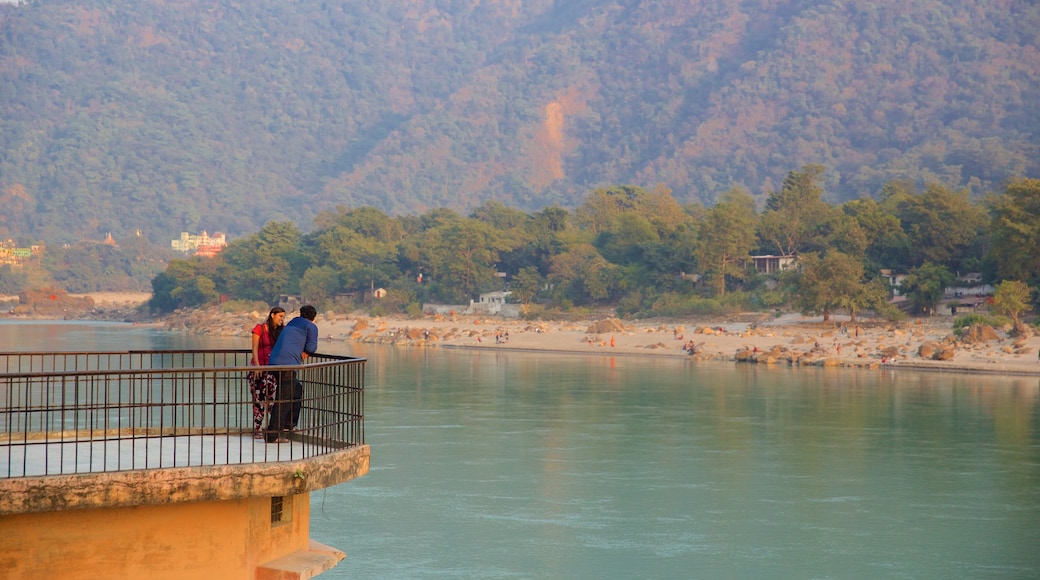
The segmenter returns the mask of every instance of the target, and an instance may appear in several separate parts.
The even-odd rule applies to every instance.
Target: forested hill
[[[374,206],[391,213],[414,213],[441,206],[465,211],[490,197],[526,211],[556,204],[572,208],[594,187],[606,184],[667,185],[678,201],[707,203],[737,184],[762,199],[791,171],[811,162],[825,165],[827,200],[835,202],[875,193],[893,177],[936,182],[982,195],[1012,176],[1040,177],[1040,8],[1034,0],[742,0],[467,0],[134,0],[31,0],[0,6],[0,236],[54,242],[128,235],[139,228],[155,243],[174,238],[180,231],[224,231],[233,237],[256,231],[269,220],[294,219],[306,228],[316,212],[336,206]]]

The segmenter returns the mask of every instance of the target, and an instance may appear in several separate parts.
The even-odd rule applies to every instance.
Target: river
[[[311,537],[347,552],[348,558],[320,578],[1040,578],[1040,381],[1035,378],[881,370],[775,368],[646,357],[580,356],[322,343],[321,351],[367,357],[366,438],[372,449],[372,471],[363,478],[312,494]],[[155,348],[241,346],[240,339],[205,338],[125,325],[0,322],[0,347],[5,350]]]

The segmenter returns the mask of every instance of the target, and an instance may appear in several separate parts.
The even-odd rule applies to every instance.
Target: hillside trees
[[[824,229],[836,215],[836,209],[822,199],[823,191],[820,182],[824,169],[821,165],[806,165],[801,170],[789,172],[780,190],[772,193],[767,201],[758,226],[758,234],[762,241],[762,247],[768,251],[774,251],[782,256],[796,255],[800,252],[819,251],[825,247],[823,239]]]
[[[832,313],[840,309],[846,309],[853,321],[858,311],[875,306],[887,298],[887,291],[876,282],[868,282],[864,280],[864,272],[862,260],[833,249],[827,251],[822,257],[815,253],[802,254],[799,259],[799,267],[785,274],[792,302],[804,314],[822,314],[824,322],[829,321]]]
[[[319,216],[316,221],[324,225],[323,229],[313,235],[314,256],[312,261],[319,270],[314,272],[309,281],[315,283],[320,280],[319,286],[332,293],[345,289],[353,290],[367,287],[371,292],[376,287],[388,284],[397,274],[395,263],[398,252],[398,243],[405,238],[403,227],[399,223],[372,206],[352,210],[341,208]]]
[[[990,216],[989,231],[991,242],[988,252],[988,259],[993,264],[994,276],[999,280],[1007,279],[1029,281],[1035,288],[1040,280],[1040,179],[1026,179],[1010,183],[1001,194],[994,196],[988,200]]]
[[[164,271],[156,276],[152,282],[152,295],[148,306],[154,311],[168,312],[180,308],[199,306],[216,301],[219,297],[216,284],[218,261],[198,257],[171,260]]]
[[[899,287],[900,292],[906,296],[914,313],[930,314],[943,296],[945,290],[955,279],[954,274],[944,265],[927,262],[911,270]]]
[[[299,280],[310,265],[301,245],[302,233],[296,225],[290,222],[269,222],[258,233],[239,240],[232,241],[220,254],[218,272],[222,290],[237,298],[275,303],[280,294],[299,294]]]
[[[116,291],[146,291],[151,288],[151,280],[165,268],[166,263],[173,255],[170,250],[153,246],[144,236],[132,236],[117,242],[110,239],[104,242],[85,240],[75,244],[59,245],[45,248],[40,264],[49,275],[50,282],[70,292],[91,292],[103,290]]]
[[[725,295],[727,276],[741,276],[746,262],[755,243],[754,235],[757,217],[755,211],[753,198],[742,190],[735,189],[728,191],[717,205],[707,211],[698,234],[696,249],[697,260],[714,294],[721,297]]]
[[[551,259],[548,279],[554,286],[554,300],[558,303],[567,303],[575,305],[588,305],[609,300],[613,295],[616,299],[620,274],[618,266],[612,264],[601,255],[592,244],[578,243]]]
[[[497,264],[500,254],[514,248],[514,243],[487,223],[471,218],[461,218],[455,221],[426,230],[419,236],[418,261],[426,266],[427,271],[432,273],[438,297],[454,303],[465,302],[484,289],[489,289],[494,283]]]
[[[52,245],[141,229],[156,243],[182,231],[223,230],[233,238],[247,235],[271,220],[290,219],[302,224],[335,205],[372,206],[395,215],[445,206],[463,214],[491,199],[528,211],[553,203],[576,208],[590,189],[605,183],[665,183],[682,203],[711,205],[735,183],[757,192],[774,190],[790,169],[809,159],[828,160],[829,172],[822,176],[831,202],[866,197],[897,176],[979,194],[1010,178],[1040,175],[1034,146],[1040,125],[1030,96],[1040,94],[1040,69],[1035,40],[1040,8],[1031,1],[969,2],[780,3],[764,0],[711,5],[670,0],[639,4],[614,0],[575,2],[466,3],[383,0],[307,3],[256,0],[246,9],[228,2],[142,0],[117,12],[98,0],[79,2],[0,2],[0,233],[46,240]]]
[[[1020,315],[1032,309],[1030,304],[1032,292],[1028,285],[1021,281],[1015,280],[1005,280],[995,287],[993,299],[993,310],[999,314],[1005,314],[1011,317],[1013,322],[1016,327],[1021,324]]]
[[[904,268],[909,261],[910,247],[910,240],[903,230],[899,218],[887,212],[874,199],[866,198],[847,202],[841,205],[842,212],[856,221],[864,243],[863,255],[868,269],[876,271],[883,268],[894,269]],[[851,248],[846,248],[847,254]]]
[[[803,311],[829,316],[839,310],[854,317],[866,309],[885,313],[888,290],[879,270],[910,274],[902,289],[918,312],[933,308],[953,279],[952,268],[979,263],[987,236],[987,222],[979,223],[980,207],[960,193],[934,186],[919,192],[902,181],[889,184],[880,203],[867,198],[833,206],[822,200],[818,167],[806,166],[769,198],[763,215],[757,213],[753,196],[734,187],[714,207],[679,206],[666,190],[619,186],[590,191],[588,202],[572,212],[555,205],[529,214],[497,202],[485,202],[467,218],[445,207],[414,215],[390,217],[375,207],[339,208],[318,214],[315,231],[305,234],[289,222],[271,222],[255,234],[233,242],[213,261],[179,260],[154,281],[157,307],[170,308],[224,294],[233,298],[272,301],[280,294],[301,292],[306,300],[328,305],[346,293],[364,301],[374,287],[387,287],[399,305],[425,302],[462,303],[507,284],[514,300],[567,309],[618,306],[626,313],[675,312],[701,304],[746,301],[745,305],[775,303],[775,294],[767,296],[749,256],[771,243],[765,239],[786,240],[774,248],[823,248],[818,251],[799,251],[798,267],[783,276],[789,304]],[[996,231],[994,244],[1032,245],[1028,238],[1015,238],[1034,218],[1018,209],[1029,206],[1033,183],[1016,184],[990,202]],[[1008,268],[1036,254],[1028,251],[1013,253],[1002,267]],[[196,272],[213,283],[192,283],[185,272]],[[916,263],[923,256],[944,257],[943,261]]]
[[[984,229],[988,221],[984,208],[971,202],[968,191],[953,191],[939,184],[930,184],[919,194],[902,187],[896,187],[887,191],[882,203],[886,210],[898,219],[912,249],[908,256],[909,262],[905,266],[909,268],[919,266],[925,263],[946,264],[954,271],[968,272],[979,268],[980,257],[984,254],[985,240]]]

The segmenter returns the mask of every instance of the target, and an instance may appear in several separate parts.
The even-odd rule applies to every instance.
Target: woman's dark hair
[[[281,307],[275,306],[270,311],[265,323],[267,327],[270,337],[271,335],[273,340],[277,335],[278,331],[280,331],[280,327],[275,327],[273,317],[276,314],[285,312],[285,309]]]

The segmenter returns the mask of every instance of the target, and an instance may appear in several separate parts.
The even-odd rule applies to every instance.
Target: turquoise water
[[[367,356],[366,437],[372,448],[372,471],[363,478],[312,494],[311,537],[347,552],[348,557],[323,578],[1040,578],[1040,379],[977,375],[824,369],[765,368],[634,357],[578,356],[408,348],[362,348],[341,343],[322,343],[322,351]],[[109,329],[62,325],[44,332],[2,324],[2,346],[12,337],[42,334],[51,345],[63,345],[70,335],[77,349],[106,348],[131,340],[135,348],[176,348],[199,338],[125,326]],[[208,346],[238,346],[238,340],[208,339]]]

